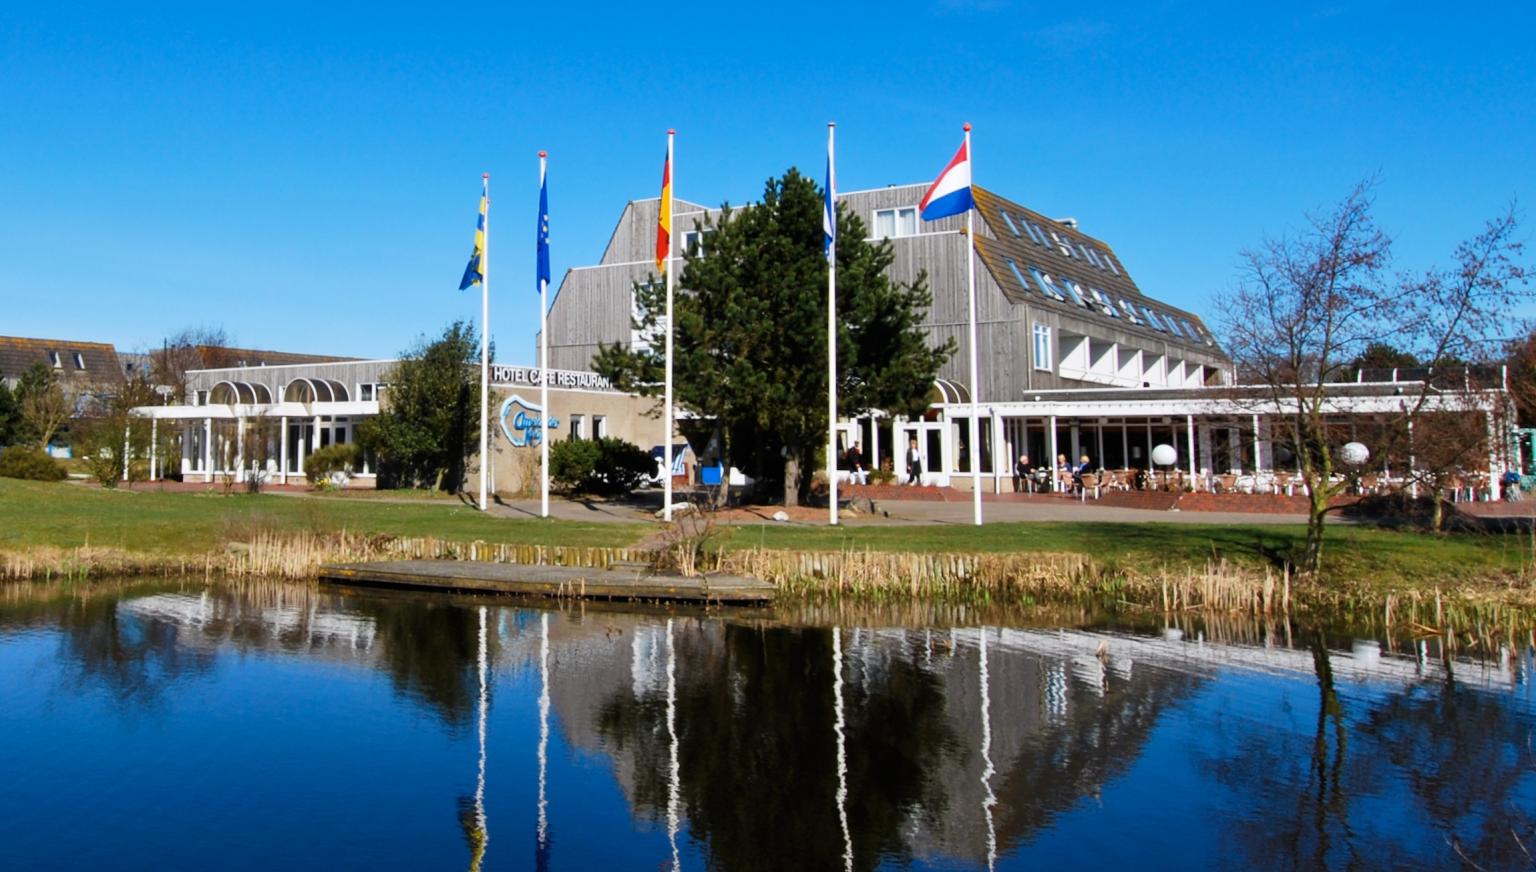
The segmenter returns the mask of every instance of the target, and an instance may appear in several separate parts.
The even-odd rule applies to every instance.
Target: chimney
[[[1079,230],[1079,221],[1074,217],[1064,217],[1055,219],[1057,223],[1070,229],[1075,230]]]

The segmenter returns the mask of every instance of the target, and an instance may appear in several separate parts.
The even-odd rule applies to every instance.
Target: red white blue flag
[[[963,214],[975,206],[971,186],[971,167],[967,142],[963,144],[924,196],[919,205],[921,218],[926,222],[955,215]]]

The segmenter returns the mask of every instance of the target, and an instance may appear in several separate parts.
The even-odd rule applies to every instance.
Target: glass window
[[[1071,244],[1065,240],[1055,231],[1051,231],[1050,236],[1056,247],[1063,255],[1070,258],[1074,256],[1073,250]]]
[[[1065,301],[1065,297],[1056,287],[1050,276],[1035,268],[1031,267],[1030,271],[1046,295],[1060,301]]]
[[[1081,255],[1092,264],[1101,269],[1103,268],[1103,263],[1098,256],[1095,250],[1090,246],[1079,244],[1079,250]]]
[[[1031,222],[1026,222],[1026,230],[1034,241],[1038,244],[1049,247],[1049,244],[1043,231],[1038,224]]]
[[[583,431],[583,416],[578,414],[573,414],[569,416],[570,422],[569,439],[581,439],[585,438]]]
[[[1103,292],[1096,288],[1090,288],[1089,291],[1093,299],[1099,306],[1106,315],[1116,318],[1120,317],[1119,313]]]
[[[1147,323],[1160,331],[1167,332],[1167,328],[1161,321],[1153,310],[1142,305],[1140,308]]]
[[[1006,209],[1000,209],[999,211],[1006,224],[1015,237],[1022,238],[1022,235],[1017,225],[1009,214]]]
[[[54,368],[62,368],[62,363],[60,353],[56,351],[50,351],[49,355],[51,366]]]
[[[1059,284],[1066,288],[1073,302],[1086,308],[1091,308],[1091,304],[1079,285],[1075,281],[1063,277],[1059,280]]]
[[[1115,263],[1113,258],[1106,253],[1103,254],[1103,259],[1109,270],[1116,275],[1121,275]]]
[[[688,256],[701,257],[706,254],[708,245],[708,236],[712,234],[713,230],[691,230],[685,232],[683,236],[683,250]]]
[[[601,439],[607,437],[606,416],[600,415],[594,415],[592,418],[592,435],[594,439]]]
[[[1128,320],[1133,324],[1142,324],[1141,318],[1137,314],[1136,309],[1127,300],[1121,299],[1118,302],[1120,308]]]
[[[1027,293],[1030,289],[1030,284],[1026,279],[1013,259],[1006,258],[1007,263],[1015,278]]]
[[[1051,326],[1036,322],[1033,326],[1034,352],[1033,367],[1038,370],[1052,371]]]
[[[74,365],[77,370],[83,370],[86,368],[82,354],[78,352],[74,352],[72,355]]]
[[[918,234],[918,212],[916,207],[903,207],[899,208],[875,210],[875,238],[885,238],[909,236]]]
[[[358,395],[360,401],[374,401],[375,388],[374,384],[368,383],[358,385]]]

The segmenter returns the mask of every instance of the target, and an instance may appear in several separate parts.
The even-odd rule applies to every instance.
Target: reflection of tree
[[[1527,867],[1531,864],[1518,843],[1536,840],[1536,813],[1522,806],[1532,786],[1531,720],[1496,695],[1459,686],[1449,679],[1438,685],[1422,684],[1391,692],[1372,704],[1353,703],[1362,713],[1355,719],[1347,718],[1334,681],[1330,657],[1319,637],[1312,646],[1319,702],[1311,737],[1284,730],[1249,727],[1233,752],[1208,764],[1218,783],[1234,791],[1246,807],[1245,814],[1229,816],[1249,867],[1326,869],[1399,864],[1454,866],[1461,862],[1451,843],[1483,868]],[[1389,817],[1351,812],[1351,802],[1389,803],[1398,811]]]
[[[185,645],[180,638],[181,628],[172,621],[123,614],[119,609],[119,597],[95,597],[57,603],[56,621],[62,635],[62,656],[80,667],[82,681],[99,683],[123,701],[147,704],[157,699],[164,690],[187,675],[207,672],[214,662],[214,652]]]
[[[677,635],[681,791],[692,836],[709,846],[712,866],[729,870],[822,868],[843,855],[843,837],[835,805],[837,782],[830,631],[780,628],[763,629],[726,625],[720,646],[695,631]],[[904,825],[909,809],[925,800],[935,772],[954,744],[943,719],[943,698],[938,680],[906,659],[895,659],[879,675],[848,689],[847,702],[849,813],[856,867],[875,868],[882,855],[906,855]],[[617,692],[601,710],[598,727],[616,751],[635,758],[635,805],[658,820],[665,814],[668,794],[664,696]]]
[[[1022,747],[1009,759],[998,756],[998,806],[996,817],[1000,849],[1006,852],[1053,825],[1055,818],[1088,797],[1098,797],[1104,785],[1132,769],[1165,712],[1185,702],[1200,681],[1186,672],[1139,667],[1126,676],[1112,674],[1101,679],[1102,695],[1084,690],[1078,682],[1061,692],[1071,696],[1064,713],[1049,723],[1034,724]],[[994,724],[1028,719],[1039,706],[1023,689],[1031,687],[1024,676],[1013,676],[1014,693],[998,694],[997,688],[1010,686],[994,679]],[[1051,668],[1051,661],[1039,661],[1037,676]],[[1020,657],[1013,668],[1037,663]],[[1000,658],[994,654],[994,672]],[[1079,662],[1072,669],[1085,669]]]
[[[1484,868],[1536,867],[1519,843],[1536,851],[1536,812],[1529,800],[1536,764],[1531,738],[1535,725],[1499,697],[1457,685],[1451,677],[1434,687],[1422,686],[1393,696],[1371,711],[1358,731],[1376,742],[1384,758],[1401,771],[1412,797],[1447,842],[1455,842],[1466,856]]]
[[[448,724],[457,727],[468,724],[473,714],[478,687],[475,671],[477,655],[477,619],[473,610],[436,602],[412,600],[397,602],[367,599],[359,601],[359,610],[374,617],[378,637],[383,641],[383,658],[396,690],[427,702]]]

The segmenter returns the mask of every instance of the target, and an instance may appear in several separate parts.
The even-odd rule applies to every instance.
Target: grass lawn
[[[634,543],[650,530],[646,525],[490,518],[455,501],[427,500],[399,503],[370,500],[317,499],[274,495],[176,493],[105,490],[69,484],[39,483],[0,478],[0,550],[37,546],[74,547],[86,544],[157,553],[200,553],[227,540],[239,540],[259,531],[339,530],[461,540],[577,546],[622,546]]]
[[[1300,550],[1305,540],[1305,525],[1223,525],[1079,522],[1024,522],[996,524],[818,528],[765,525],[740,526],[727,533],[722,547],[800,550],[866,549],[884,551],[1014,552],[1021,551],[1082,553],[1131,569],[1150,569],[1182,565],[1201,566],[1214,558],[1257,565]],[[1478,579],[1532,569],[1531,541],[1523,534],[1462,534],[1437,536],[1411,531],[1349,525],[1330,526],[1324,546],[1325,572],[1330,579],[1391,588],[1405,582],[1443,582]]]
[[[335,530],[460,540],[577,546],[626,546],[658,528],[647,524],[490,518],[454,500],[426,499],[399,501],[261,495],[111,491],[68,484],[36,483],[0,478],[0,548],[106,546],[142,553],[193,554],[264,531]],[[1306,534],[1303,526],[1076,522],[992,523],[979,528],[967,525],[812,527],[761,524],[720,527],[719,547],[789,550],[861,549],[916,552],[1078,552],[1133,571],[1202,566],[1215,557],[1255,566],[1298,550]],[[1481,580],[1532,572],[1531,539],[1526,535],[1462,534],[1441,536],[1353,525],[1332,526],[1325,544],[1325,572],[1329,580],[1376,588]]]

